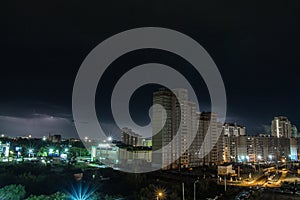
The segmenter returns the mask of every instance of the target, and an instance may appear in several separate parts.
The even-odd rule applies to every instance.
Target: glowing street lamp
[[[240,159],[241,162],[244,162],[245,158],[245,156],[241,156]]]
[[[272,155],[267,156],[269,157],[270,161],[272,161]]]
[[[51,155],[51,157],[54,151],[55,150],[51,148],[50,150],[49,148],[49,155]]]
[[[163,193],[162,192],[158,192],[157,195],[157,200],[161,199],[163,197]]]
[[[156,198],[156,200],[161,200],[166,199],[166,190],[165,189],[160,187],[156,187],[154,191],[154,194]]]
[[[262,160],[262,156],[260,155],[257,156],[258,160]]]
[[[200,180],[196,180],[194,183],[194,200],[196,200],[196,185],[199,181]]]
[[[247,161],[249,162],[250,157],[247,155],[246,158]]]
[[[29,149],[28,152],[28,157],[31,157],[31,153],[32,154],[34,158],[33,149]]]
[[[87,200],[91,199],[91,197],[94,193],[95,191],[96,190],[88,186],[84,186],[81,184],[80,184],[76,187],[72,186],[72,189],[68,195],[69,196],[71,200]]]

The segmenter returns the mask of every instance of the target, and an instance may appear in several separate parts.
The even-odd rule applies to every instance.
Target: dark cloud
[[[167,1],[152,1],[144,2],[136,0],[128,1],[94,1],[86,2],[73,0],[59,1],[39,1],[35,0],[27,1],[18,0],[14,1],[6,1],[0,9],[0,23],[1,27],[0,38],[1,75],[0,82],[0,110],[1,120],[0,129],[12,135],[16,133],[21,134],[30,131],[40,135],[52,131],[66,132],[64,134],[77,135],[71,122],[71,107],[73,83],[81,63],[89,52],[102,41],[112,35],[131,28],[147,26],[156,26],[174,29],[189,35],[203,45],[212,57],[219,68],[225,84],[228,100],[228,120],[233,121],[246,125],[249,133],[255,133],[264,131],[263,124],[269,124],[274,115],[286,115],[295,124],[300,126],[299,110],[297,105],[300,100],[300,96],[297,91],[300,86],[299,77],[300,72],[298,50],[300,42],[299,11],[300,1],[251,1],[247,2],[238,0],[228,2],[212,1],[183,1],[179,0]],[[123,70],[121,65],[112,70],[113,77],[120,77]],[[113,123],[109,118],[104,120],[109,126]],[[53,116],[53,122],[49,122],[47,116]],[[202,102],[205,110],[209,102]],[[115,132],[115,128],[108,128],[111,132]],[[161,58],[163,62],[169,59]],[[114,78],[109,77],[113,83]]]
[[[0,116],[0,121],[1,133],[3,133],[12,136],[23,136],[31,134],[37,137],[48,136],[48,134],[61,134],[65,137],[74,137],[75,128],[74,127],[73,122],[68,119],[64,118],[49,116],[45,115],[39,116],[34,115],[33,117],[20,117],[4,116]]]
[[[0,132],[12,136],[22,136],[26,135],[31,134],[35,136],[40,137],[50,134],[56,133],[61,134],[65,137],[77,137],[76,131],[74,125],[72,118],[71,112],[64,108],[60,106],[49,105],[37,103],[37,104],[28,103],[21,105],[15,102],[12,104],[5,103],[0,106],[1,111],[0,116]]]

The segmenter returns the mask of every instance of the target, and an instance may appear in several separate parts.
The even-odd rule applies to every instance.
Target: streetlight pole
[[[182,182],[182,188],[183,200],[185,200],[185,195],[184,186],[184,182]]]
[[[225,193],[227,189],[226,185],[226,181],[227,177],[226,178],[227,174],[225,174],[224,187]]]
[[[199,181],[200,180],[196,180],[194,183],[194,200],[196,200],[196,185]]]
[[[32,157],[34,157],[34,156],[33,149],[29,149],[28,154],[29,159],[31,156],[32,153],[33,155]]]

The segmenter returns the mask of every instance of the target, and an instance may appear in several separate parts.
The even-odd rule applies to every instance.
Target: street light
[[[157,187],[157,189],[156,187],[154,191],[155,197],[156,200],[161,200],[166,198],[166,190],[163,188]]]
[[[247,162],[249,162],[250,157],[247,155],[246,158]]]
[[[30,158],[32,153],[34,158],[33,149],[29,149],[28,152],[28,158],[29,156]]]
[[[262,156],[260,155],[257,156],[258,160],[258,170],[260,173],[260,161],[262,160]]]
[[[194,200],[196,200],[196,185],[199,181],[200,180],[196,180],[194,183]]]
[[[54,150],[52,149],[53,148],[49,149],[49,155],[53,156],[52,155]]]
[[[157,200],[159,200],[163,195],[162,191],[161,193],[160,191],[157,195]]]
[[[272,155],[267,156],[269,157],[270,161],[272,161]]]
[[[245,158],[245,156],[241,156],[241,161],[244,162]]]
[[[157,192],[156,199],[159,200],[159,199],[163,199],[164,197],[164,191],[162,190],[158,191]]]
[[[261,157],[263,156],[259,155],[257,156],[258,160],[261,160],[263,158]]]

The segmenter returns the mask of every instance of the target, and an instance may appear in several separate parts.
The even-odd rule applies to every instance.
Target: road
[[[268,176],[266,175],[262,175],[251,181],[231,182],[229,180],[227,183],[228,186],[248,187],[254,187],[258,186],[274,188],[275,187],[281,187],[282,181],[283,183],[288,172],[287,171],[279,170],[274,170],[273,173],[279,173],[282,175],[278,178],[273,179],[275,180],[269,180],[268,182]],[[221,182],[220,185],[224,185],[224,182]]]

